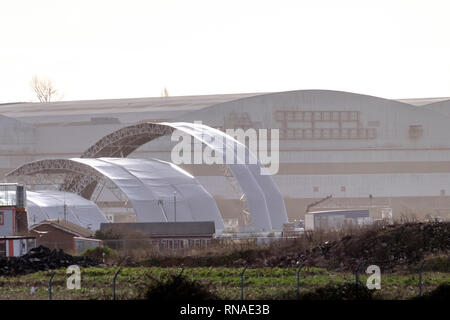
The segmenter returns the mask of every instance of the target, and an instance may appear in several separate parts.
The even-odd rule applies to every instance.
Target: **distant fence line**
[[[365,260],[360,260],[354,272],[354,282],[351,278],[343,277],[344,282],[353,283],[358,285],[365,286],[371,291],[375,288],[369,286],[369,278],[374,276],[366,272],[365,272],[363,267],[368,265]],[[245,300],[246,296],[244,290],[252,276],[248,271],[256,269],[251,269],[244,265],[242,268],[236,268],[236,275],[239,276],[239,284],[235,285],[236,291],[236,300],[239,295],[241,300]],[[281,269],[292,269],[292,276],[296,276],[296,281],[294,281],[292,287],[293,297],[300,298],[301,282],[300,280],[305,281],[308,277],[308,272],[306,272],[300,277],[301,272],[305,266],[302,262],[298,267],[294,268],[290,267],[286,267]],[[111,268],[111,274],[105,274],[104,276],[111,281],[110,284],[112,290],[111,299],[115,300],[118,299],[118,291],[120,291],[120,285],[124,280],[119,281],[118,276],[123,267]],[[423,271],[423,267],[427,260],[421,260],[423,261],[411,269],[418,274],[417,283],[417,296],[423,295],[423,279],[422,275]],[[48,285],[49,300],[55,299],[55,285],[53,282],[55,275],[55,271],[50,271]],[[67,283],[67,289],[74,289],[69,287],[70,280],[81,281],[82,274],[78,270],[79,274],[72,274],[68,271],[63,283]],[[367,279],[367,283],[361,282],[360,274],[366,274]],[[171,273],[175,276],[182,276],[185,267],[181,267],[181,272],[177,273]],[[381,274],[378,274],[378,281],[381,282]],[[151,272],[152,268],[150,266],[149,271]],[[59,286],[61,286],[61,281],[59,281]],[[380,291],[381,287],[376,288]],[[290,276],[288,274],[282,277]],[[34,288],[34,279],[32,285]],[[207,275],[204,280],[207,280]]]

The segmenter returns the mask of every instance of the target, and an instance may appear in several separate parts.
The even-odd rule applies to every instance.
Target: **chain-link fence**
[[[144,293],[152,281],[163,281],[172,276],[182,275],[187,279],[199,282],[218,297],[222,299],[250,300],[255,299],[300,299],[302,294],[311,292],[329,285],[337,285],[349,283],[358,283],[372,291],[375,299],[409,299],[426,293],[445,283],[450,284],[450,270],[434,271],[426,268],[426,261],[401,272],[390,273],[376,272],[376,265],[369,265],[361,260],[354,272],[335,272],[324,269],[301,264],[294,268],[253,268],[199,267],[195,268],[131,267],[104,267],[82,268],[78,274],[72,271],[68,273],[66,268],[53,271],[43,271],[23,276],[13,277],[0,277],[0,299],[136,299],[140,299],[145,297]],[[78,278],[80,284],[79,288],[73,287]]]

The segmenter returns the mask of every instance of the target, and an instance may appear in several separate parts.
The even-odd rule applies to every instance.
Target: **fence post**
[[[296,272],[297,276],[297,299],[300,299],[300,272],[304,265],[304,263],[302,263],[302,265],[301,263],[297,269],[297,274]]]
[[[418,286],[419,292],[419,296],[422,296],[422,273],[423,267],[425,263],[425,260],[423,260],[420,265],[419,268],[419,281]]]
[[[119,268],[119,269],[115,274],[113,280],[113,300],[116,300],[116,279],[121,270],[121,268]]]
[[[49,300],[52,300],[52,285],[53,277],[54,277],[56,273],[57,272],[53,271],[49,280]]]
[[[241,276],[241,300],[244,300],[244,274],[248,266],[245,266],[240,276]]]
[[[360,259],[358,262],[355,272],[355,282],[357,285],[360,284],[359,277],[359,271],[361,266],[364,261],[363,259]]]

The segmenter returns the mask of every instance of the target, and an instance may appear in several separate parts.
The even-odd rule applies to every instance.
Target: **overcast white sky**
[[[0,102],[27,101],[35,100],[29,84],[33,75],[51,78],[66,100],[160,96],[161,90],[166,86],[171,95],[190,95],[223,93],[268,92],[304,89],[333,89],[369,94],[389,98],[428,97],[450,96],[450,1],[442,0],[384,0],[370,1],[354,0],[269,1],[221,0],[155,0],[151,1],[125,0],[121,1],[101,0],[0,0]]]

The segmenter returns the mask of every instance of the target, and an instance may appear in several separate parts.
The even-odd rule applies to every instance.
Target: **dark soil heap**
[[[354,236],[346,236],[337,241],[328,241],[300,254],[286,255],[270,257],[264,261],[266,265],[284,267],[293,266],[300,260],[311,266],[322,267],[339,270],[354,270],[359,260],[363,260],[365,265],[376,264],[385,271],[391,271],[409,265],[419,263],[426,255],[448,253],[450,249],[450,223],[408,223],[384,226],[379,229],[369,229]]]
[[[9,276],[22,275],[42,271],[57,269],[70,266],[71,265],[77,265],[81,267],[89,267],[98,265],[100,263],[85,257],[75,257],[68,254],[61,250],[51,250],[43,246],[39,246],[30,250],[29,253],[20,257],[0,258],[0,275],[5,276]]]
[[[242,267],[246,265],[251,268],[262,267],[295,267],[302,263],[308,266],[321,267],[337,271],[354,271],[358,263],[362,258],[365,266],[372,264],[378,265],[384,272],[394,271],[412,265],[416,265],[426,257],[442,254],[447,255],[450,250],[450,222],[439,223],[410,223],[380,226],[374,226],[343,237],[338,240],[326,241],[316,246],[307,248],[304,244],[292,242],[288,245],[238,250],[225,254],[213,254],[179,257],[155,257],[146,261],[146,265],[171,266],[182,265],[189,266],[211,266]]]

